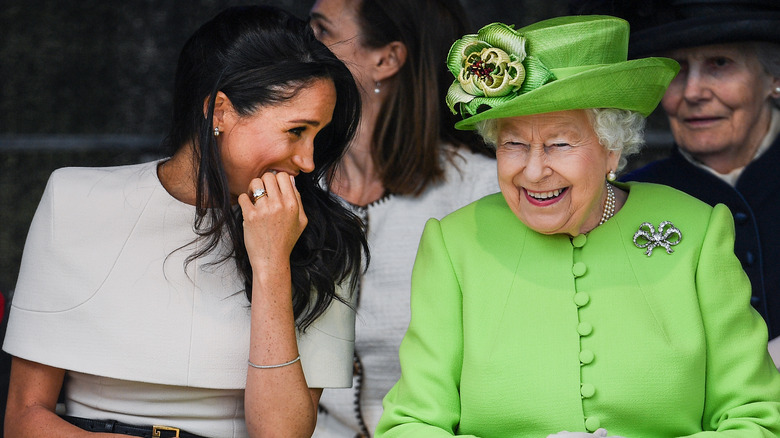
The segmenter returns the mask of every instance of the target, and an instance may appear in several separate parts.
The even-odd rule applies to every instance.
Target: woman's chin
[[[526,217],[523,218],[519,217],[519,218],[524,224],[537,233],[549,235],[562,233],[561,228],[562,224],[556,222]]]

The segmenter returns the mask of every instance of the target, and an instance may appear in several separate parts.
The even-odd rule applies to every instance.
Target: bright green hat
[[[451,48],[447,60],[448,68],[456,78],[448,92],[446,101],[453,113],[459,112],[464,119],[454,126],[458,129],[474,129],[475,123],[483,120],[537,114],[564,110],[594,108],[616,108],[636,111],[646,116],[655,109],[669,84],[679,70],[679,65],[672,59],[655,57],[627,61],[629,27],[626,21],[615,17],[591,15],[560,17],[539,22],[517,30],[500,22],[484,26],[477,34],[467,35],[455,42]]]

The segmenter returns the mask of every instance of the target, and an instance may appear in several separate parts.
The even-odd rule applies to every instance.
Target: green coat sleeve
[[[695,438],[714,437],[780,437],[780,377],[767,352],[767,331],[763,320],[750,306],[750,289],[749,281],[734,253],[734,227],[731,214],[724,205],[717,205],[713,210],[701,251],[696,278],[697,292],[707,345],[706,396],[702,422],[703,429],[714,431],[694,434]]]
[[[427,223],[422,236],[412,276],[411,310],[412,314],[409,328],[402,342],[399,353],[402,370],[401,378],[384,399],[384,412],[376,431],[376,437],[422,437],[429,438],[454,436],[460,417],[459,378],[461,372],[463,347],[462,304],[461,290],[449,258],[442,235],[439,220],[431,219]]]

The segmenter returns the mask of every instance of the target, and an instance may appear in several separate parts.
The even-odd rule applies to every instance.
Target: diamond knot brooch
[[[679,244],[682,238],[681,232],[669,221],[665,221],[659,224],[657,232],[651,223],[646,222],[641,224],[638,230],[633,237],[634,244],[639,248],[648,248],[645,252],[646,256],[651,256],[653,249],[659,246],[663,247],[669,255],[673,252],[672,246]]]

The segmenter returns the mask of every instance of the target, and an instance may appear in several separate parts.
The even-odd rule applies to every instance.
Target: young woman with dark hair
[[[199,29],[184,46],[177,66],[172,127],[165,142],[172,152],[171,158],[144,164],[98,169],[60,169],[52,175],[30,230],[3,349],[14,355],[5,429],[7,436],[82,436],[86,431],[143,436],[310,436],[316,420],[318,402],[323,386],[350,386],[354,337],[353,287],[367,249],[361,221],[322,188],[355,132],[360,115],[358,90],[348,69],[315,36],[304,22],[274,7],[228,8]],[[62,388],[65,395],[65,412],[54,410]]]
[[[495,161],[479,139],[471,132],[457,131],[453,127],[456,120],[443,103],[452,79],[446,67],[446,54],[453,42],[468,29],[467,16],[459,2],[450,0],[318,0],[311,11],[311,24],[317,36],[349,67],[360,87],[363,115],[358,131],[330,185],[330,190],[350,204],[366,220],[372,263],[361,279],[356,330],[356,374],[353,389],[326,391],[320,405],[328,413],[320,415],[315,437],[370,435],[382,412],[381,399],[400,375],[398,348],[409,321],[409,296],[411,272],[418,243],[425,221],[431,217],[439,218],[476,199],[497,191]]]

